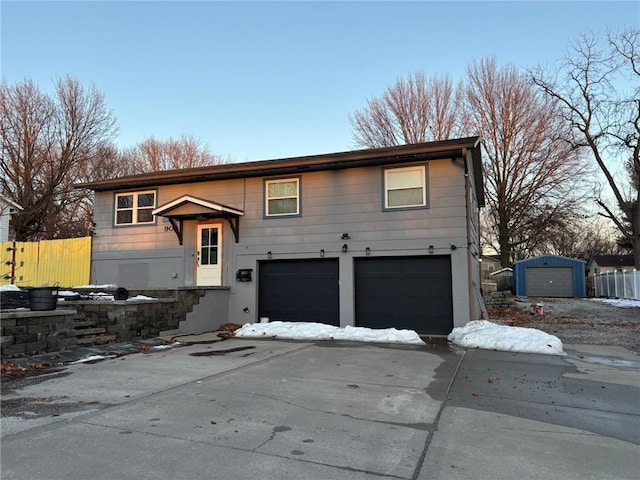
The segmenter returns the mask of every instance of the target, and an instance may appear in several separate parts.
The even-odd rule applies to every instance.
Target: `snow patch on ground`
[[[157,345],[150,348],[153,350],[164,350],[173,348],[178,347],[182,345],[180,342],[174,342],[170,344],[161,345]]]
[[[343,328],[324,324],[307,322],[286,322],[277,321],[269,323],[246,324],[235,332],[235,337],[248,338],[273,338],[299,340],[338,340],[380,343],[394,343],[424,345],[424,343],[415,331],[409,330],[398,330],[393,328],[385,329],[373,329],[347,326]]]
[[[95,362],[108,359],[116,358],[116,356],[114,355],[91,355],[70,363],[71,364],[78,364]]]
[[[562,344],[559,338],[536,329],[498,325],[487,321],[472,321],[461,327],[456,327],[448,336],[448,340],[457,345],[467,348],[476,348],[514,352],[565,355]]]
[[[604,299],[599,298],[590,300],[594,301],[599,302],[607,304],[621,308],[631,308],[635,307],[640,308],[640,300],[628,299]]]

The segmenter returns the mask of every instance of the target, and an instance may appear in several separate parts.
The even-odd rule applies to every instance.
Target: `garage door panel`
[[[390,257],[366,259],[356,259],[355,266],[356,300],[356,325],[372,328],[385,328],[412,329],[420,333],[449,334],[453,326],[453,317],[450,257],[430,257]]]
[[[322,260],[299,260],[269,261],[261,262],[259,266],[259,289],[258,308],[260,317],[269,317],[270,321],[309,322],[316,322],[334,325],[339,325],[339,306],[338,263],[337,259],[324,259]]]
[[[527,292],[527,296],[540,297],[562,297],[569,298],[574,296],[573,271],[572,267],[528,267],[526,270]]]

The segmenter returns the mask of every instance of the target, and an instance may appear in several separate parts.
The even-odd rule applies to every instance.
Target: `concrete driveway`
[[[51,374],[3,383],[1,474],[3,479],[255,479],[303,478],[308,479],[381,478],[421,479],[450,478],[636,479],[640,466],[640,394],[638,357],[620,348],[567,346],[570,355],[562,357],[457,349],[444,345],[418,347],[332,342],[311,343],[234,339],[214,344],[198,344],[150,353],[129,355],[92,364],[72,365]]]

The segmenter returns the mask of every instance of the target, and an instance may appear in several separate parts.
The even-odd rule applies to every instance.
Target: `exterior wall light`
[[[434,247],[433,245],[429,245],[428,249],[429,253],[429,254],[433,254],[434,252]]]
[[[453,244],[450,245],[452,251],[455,251],[457,248],[457,246]]]
[[[342,247],[342,252],[347,252],[348,250],[348,245],[345,243]]]
[[[371,252],[370,247],[366,247],[365,252],[366,255],[369,256]]]
[[[349,240],[351,238],[349,234],[350,233],[343,233],[341,237],[342,240]]]
[[[271,259],[272,257],[272,252],[270,251],[268,251],[267,254],[268,259]]]
[[[320,251],[320,257],[324,257],[325,255],[325,251],[326,250],[322,249]]]

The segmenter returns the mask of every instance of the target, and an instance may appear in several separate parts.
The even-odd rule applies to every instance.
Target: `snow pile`
[[[91,292],[86,296],[90,299],[95,300],[110,301],[114,300],[114,296],[112,294],[108,294],[103,292]]]
[[[621,308],[631,308],[635,307],[640,308],[640,300],[626,299],[598,299],[600,298],[591,300],[604,303]]]
[[[79,294],[73,291],[67,290],[59,290],[57,295],[59,298],[62,297],[77,297]]]
[[[396,343],[420,345],[424,344],[416,332],[411,330],[398,330],[393,328],[385,329],[373,329],[347,326],[343,328],[324,324],[307,322],[287,322],[276,321],[269,323],[246,324],[235,332],[235,337],[254,338],[272,338],[302,340],[338,340],[379,343]]]
[[[556,337],[536,329],[519,327],[513,327],[498,325],[484,320],[482,321],[472,321],[461,327],[457,327],[448,335],[448,340],[457,345],[468,348],[478,348],[514,352],[565,355],[561,341]]]
[[[114,295],[102,292],[91,292],[86,295],[86,297],[92,300],[110,301],[114,301]],[[66,290],[58,291],[58,297],[63,297],[59,299],[63,301],[65,297],[81,297],[82,295],[75,292]],[[143,295],[136,295],[136,296],[128,298],[127,301],[154,300],[157,298]]]
[[[129,298],[128,297],[128,301],[137,300],[156,300],[156,298],[143,295],[136,295],[136,296]]]
[[[113,289],[117,288],[117,285],[113,284],[103,284],[101,285],[84,285],[72,287],[72,288],[77,289]]]
[[[0,286],[0,292],[16,291],[20,291],[20,288],[13,284],[6,284],[8,285],[4,285]]]

